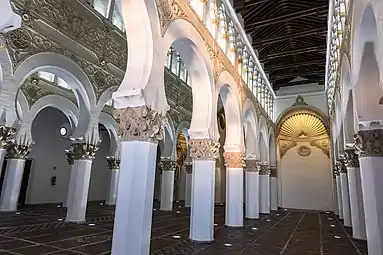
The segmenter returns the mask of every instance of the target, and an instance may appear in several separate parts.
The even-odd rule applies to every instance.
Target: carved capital
[[[73,150],[66,150],[65,152],[66,160],[68,164],[69,165],[73,165],[74,163],[74,154]]]
[[[348,167],[359,168],[359,159],[358,155],[355,150],[355,148],[345,149],[346,165]]]
[[[244,168],[245,166],[244,154],[240,152],[225,152],[224,155],[225,162],[225,166],[228,168]]]
[[[108,168],[111,170],[119,170],[120,168],[120,159],[113,157],[106,157]]]
[[[214,160],[218,158],[219,157],[219,153],[220,143],[216,141],[209,139],[191,139],[189,143],[191,147],[190,150],[190,157],[194,159],[195,160]]]
[[[336,167],[334,167],[333,170],[332,174],[333,172],[333,178],[336,179],[336,176],[339,176],[339,173]]]
[[[74,160],[93,160],[95,157],[95,155],[99,148],[99,147],[100,146],[86,143],[74,143],[72,144],[73,156]]]
[[[338,172],[341,173],[347,173],[346,160],[344,156],[342,156],[341,159],[338,160],[336,164]]]
[[[262,175],[270,175],[270,173],[269,166],[267,162],[260,162],[259,165],[259,174]]]
[[[122,140],[127,141],[144,141],[154,143],[158,143],[158,140],[163,140],[164,131],[163,126],[166,122],[166,117],[159,113],[146,106],[140,106],[138,107],[131,107],[120,109],[116,109],[113,114],[118,124],[118,133],[122,136]]]
[[[257,159],[246,159],[245,162],[245,170],[248,172],[259,172],[259,160]]]
[[[192,174],[192,164],[190,163],[185,163],[185,172],[188,174]]]
[[[177,169],[177,162],[173,160],[172,160],[169,158],[161,158],[161,167],[163,171],[176,171]]]
[[[271,178],[272,177],[277,177],[277,167],[275,166],[269,166],[269,170]]]
[[[25,159],[31,150],[31,147],[23,145],[13,144],[15,143],[9,143],[6,150],[7,152],[6,157],[10,159]]]
[[[355,147],[357,150],[360,157],[383,157],[383,129],[377,129],[373,130],[367,130],[359,131],[354,137],[355,143]]]
[[[16,132],[17,131],[13,128],[2,125],[0,125],[0,148],[5,149],[6,149],[7,145],[8,145],[8,141],[9,137],[15,134]]]

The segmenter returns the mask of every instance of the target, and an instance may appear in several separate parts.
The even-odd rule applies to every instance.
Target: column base
[[[194,240],[189,238],[189,240],[191,243],[200,244],[211,244],[216,240],[212,239],[214,240],[202,241]]]
[[[242,226],[233,226],[225,225],[226,228],[233,229],[240,229],[244,228],[243,224]]]

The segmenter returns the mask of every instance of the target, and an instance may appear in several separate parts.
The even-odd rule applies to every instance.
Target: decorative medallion
[[[307,104],[304,100],[304,99],[300,94],[296,99],[295,104],[294,102],[293,106],[308,105]]]
[[[305,157],[305,156],[309,156],[311,153],[311,149],[307,146],[301,145],[303,146],[298,147],[297,151],[299,155]]]
[[[20,28],[10,31],[7,35],[7,39],[10,44],[15,48],[16,48],[20,51],[27,51],[31,48],[32,42],[32,38],[31,36],[25,28]]]

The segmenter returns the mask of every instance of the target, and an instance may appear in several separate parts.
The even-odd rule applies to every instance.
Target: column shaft
[[[270,214],[270,177],[269,172],[268,165],[264,163],[261,163],[260,168],[259,182],[260,194],[260,213],[265,214]]]
[[[343,215],[344,225],[348,227],[351,227],[351,218],[350,201],[348,181],[347,173],[340,173],[341,191],[342,201],[343,211]]]
[[[71,166],[70,164],[70,178],[68,188],[67,197],[65,202],[64,200],[64,207],[69,207],[67,206],[73,203],[74,193],[75,184],[76,182],[77,173],[78,172],[74,171],[73,163]]]
[[[11,158],[7,160],[6,171],[3,184],[0,201],[0,211],[16,211],[17,209],[18,201],[20,192],[21,184],[23,176],[25,163],[25,159],[19,159]]]
[[[247,160],[246,158],[246,168],[245,177],[246,183],[245,187],[246,187],[245,217],[249,219],[259,219],[259,203],[260,205],[259,196],[259,173],[258,162],[256,159],[252,158],[248,158]]]
[[[278,209],[278,185],[277,170],[276,166],[270,166],[270,209],[273,211],[277,211]]]
[[[339,214],[339,218],[342,219],[343,219],[343,210],[342,197],[342,193],[341,189],[342,191],[341,185],[340,176],[339,173],[336,177],[337,194],[338,210]]]
[[[186,163],[185,166],[185,170],[186,174],[185,179],[185,207],[190,208],[191,204],[191,200],[192,184],[192,164],[190,163]]]
[[[118,185],[119,177],[119,173],[120,173],[119,169],[111,169],[110,172],[109,184],[107,192],[106,204],[109,205],[114,205],[116,204],[117,194]]]
[[[165,211],[171,211],[173,210],[174,192],[174,184],[175,172],[173,171],[169,171],[165,170],[162,172],[161,193],[161,197],[160,210]]]
[[[224,177],[224,175],[218,159],[216,162],[215,181],[215,203],[218,204],[222,203],[224,202],[223,195]]]
[[[333,185],[332,183],[333,191],[333,205],[334,209],[333,210],[335,215],[339,216],[338,205],[338,199],[337,195],[338,197],[337,189],[336,174],[337,173],[333,172]],[[336,171],[335,169],[332,171]]]

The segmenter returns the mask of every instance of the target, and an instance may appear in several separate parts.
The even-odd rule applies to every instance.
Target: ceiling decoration
[[[326,128],[324,124],[321,119],[314,115],[309,113],[298,113],[298,114],[291,116],[285,120],[280,129],[279,136],[281,137],[288,138],[292,140],[302,140],[313,139],[311,138],[327,135]]]
[[[283,86],[296,85],[319,82],[319,84],[324,84],[326,55],[326,45],[328,4],[329,0],[318,0],[314,1],[300,0],[234,0],[234,7],[243,17],[246,31],[253,38],[252,42],[254,49],[259,52],[259,59],[264,65],[264,69],[270,75],[269,79],[275,90]],[[293,80],[297,77],[305,78]]]

